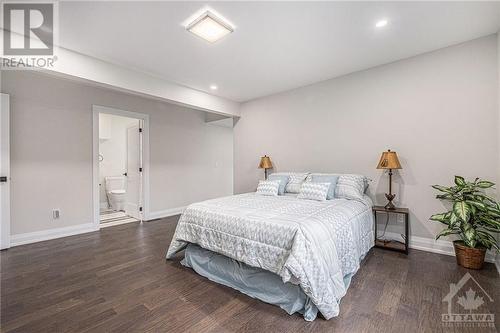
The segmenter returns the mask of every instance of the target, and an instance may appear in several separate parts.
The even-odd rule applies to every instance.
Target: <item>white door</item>
[[[10,122],[9,118],[10,114],[10,110],[9,95],[0,93],[0,178],[0,249],[5,249],[10,247],[10,138],[9,134]]]
[[[127,128],[127,180],[126,203],[125,208],[126,214],[135,218],[142,220],[142,213],[140,209],[142,201],[141,199],[142,179],[141,147],[141,140],[142,134],[140,131],[140,126],[138,125]]]

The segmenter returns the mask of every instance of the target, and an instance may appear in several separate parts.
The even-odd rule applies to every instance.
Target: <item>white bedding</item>
[[[172,257],[189,243],[195,243],[206,249],[219,253],[252,266],[261,268],[278,274],[284,282],[298,283],[327,320],[338,315],[340,299],[345,295],[347,289],[344,283],[344,277],[354,274],[358,269],[361,260],[373,245],[373,218],[371,208],[372,202],[367,196],[362,200],[335,199],[321,202],[317,201],[298,199],[292,196],[261,196],[249,193],[200,202],[189,206],[179,220],[173,239],[167,252],[167,259]]]

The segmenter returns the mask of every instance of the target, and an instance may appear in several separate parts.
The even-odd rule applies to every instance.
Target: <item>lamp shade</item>
[[[377,169],[402,169],[401,165],[398,159],[396,152],[392,151],[390,149],[387,151],[382,153],[380,160],[378,164]]]
[[[273,167],[272,164],[270,157],[269,158],[266,154],[265,156],[261,157],[260,163],[258,168],[269,169]]]

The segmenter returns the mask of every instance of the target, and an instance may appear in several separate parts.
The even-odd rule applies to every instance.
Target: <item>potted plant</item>
[[[477,178],[472,182],[466,181],[462,176],[455,176],[455,185],[450,187],[438,185],[431,186],[441,192],[435,198],[448,201],[452,203],[452,209],[448,212],[432,215],[430,219],[444,224],[447,227],[437,235],[436,239],[449,235],[457,235],[460,239],[453,242],[458,265],[473,269],[480,269],[484,261],[486,250],[493,248],[500,252],[499,243],[494,234],[500,232],[500,203],[492,197],[485,194],[484,190],[493,187],[495,183]]]

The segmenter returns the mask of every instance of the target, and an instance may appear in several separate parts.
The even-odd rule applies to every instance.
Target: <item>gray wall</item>
[[[498,117],[497,130],[499,150],[498,161],[498,169],[497,167],[498,174],[497,181],[500,183],[500,30],[498,33],[497,31],[497,63],[498,81],[497,79],[498,85]],[[498,268],[500,268],[500,253],[497,253],[496,258],[497,269]],[[497,197],[500,201],[500,186],[497,182]],[[499,235],[498,233],[497,238],[500,243],[500,233]]]
[[[242,104],[241,117],[234,128],[235,160],[235,193],[253,190],[259,178],[263,178],[263,171],[257,168],[259,157],[265,154],[270,155],[278,171],[308,171],[364,174],[373,180],[368,193],[380,204],[384,203],[383,193],[387,191],[388,177],[376,168],[380,153],[388,148],[397,151],[403,167],[394,178],[397,205],[410,207],[412,235],[431,238],[442,227],[428,221],[430,215],[444,210],[443,205],[435,199],[430,184],[451,184],[454,174],[472,178],[477,176],[497,181],[499,167],[497,57],[497,44],[496,35],[487,37],[397,62]]]
[[[498,119],[497,128],[498,146],[500,151],[500,30],[498,33],[497,31],[497,61],[498,81],[497,79],[498,85]],[[497,181],[500,183],[500,153],[499,151],[498,158],[498,169],[497,167],[498,174]],[[497,267],[498,269],[500,266],[500,253],[497,253],[496,259]],[[499,185],[497,182],[497,197],[500,201],[500,184]],[[500,234],[497,234],[497,238],[500,243]]]
[[[151,122],[151,212],[160,211],[183,206],[201,200],[231,194],[233,189],[233,129],[206,125],[204,113],[165,103],[25,71],[3,71],[2,76],[2,91],[11,95],[11,201],[11,230],[13,235],[92,222],[92,103],[125,110],[150,114]],[[61,209],[61,219],[53,220],[51,214],[53,208]]]

